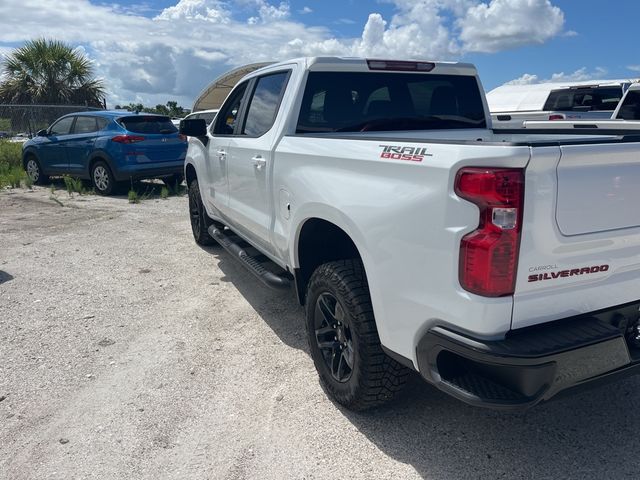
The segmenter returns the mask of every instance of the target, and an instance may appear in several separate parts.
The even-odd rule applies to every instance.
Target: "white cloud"
[[[512,80],[505,83],[507,85],[528,85],[538,83],[540,83],[538,75],[525,73],[522,76]]]
[[[630,65],[626,67],[629,70],[635,72],[640,72],[640,65]]]
[[[457,23],[461,30],[460,37],[466,51],[485,52],[494,52],[508,48],[513,48],[534,43],[540,44],[561,33],[564,22],[564,14],[558,7],[552,6],[549,0],[492,0],[489,4],[483,3],[470,7],[464,17],[460,18]]]
[[[164,9],[156,18],[162,20],[204,20],[216,23],[229,23],[230,19],[230,13],[220,1],[216,0],[180,0],[176,5]]]
[[[11,28],[0,29],[0,53],[7,50],[9,45],[40,36],[58,39],[82,46],[95,62],[98,75],[104,77],[109,90],[109,104],[126,103],[134,99],[154,105],[174,98],[189,107],[201,89],[216,77],[233,67],[254,62],[281,60],[302,55],[353,55],[398,58],[423,58],[439,60],[454,60],[472,51],[495,51],[531,43],[539,43],[562,33],[563,13],[547,0],[493,0],[483,3],[479,0],[392,0],[395,14],[388,19],[375,12],[369,14],[360,36],[353,38],[336,38],[328,28],[308,25],[292,19],[289,2],[276,0],[181,0],[152,17],[147,14],[155,11],[145,3],[125,8],[119,5],[96,5],[87,0],[1,0],[0,18],[12,18]],[[304,7],[300,13],[309,13],[310,7]]]
[[[313,11],[310,7],[306,6],[300,10],[298,10],[298,13],[303,14],[309,14],[313,12]]]
[[[590,72],[585,66],[573,72],[568,74],[563,72],[553,73],[550,78],[545,79],[541,79],[538,75],[525,73],[520,77],[505,83],[507,85],[527,85],[541,83],[555,82],[559,83],[564,82],[573,82],[586,81],[605,78],[607,74],[607,70],[598,66]]]

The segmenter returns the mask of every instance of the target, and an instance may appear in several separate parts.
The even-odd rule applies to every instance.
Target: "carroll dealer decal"
[[[409,161],[420,162],[427,156],[432,156],[432,154],[427,153],[427,148],[423,147],[408,147],[388,145],[379,145],[383,150],[380,155],[380,158]]]
[[[533,282],[549,280],[568,277],[592,274],[601,272],[605,272],[609,270],[609,265],[601,265],[597,266],[593,266],[571,269],[556,271],[552,271],[538,274],[528,275],[528,282]],[[539,270],[539,267],[535,268]]]

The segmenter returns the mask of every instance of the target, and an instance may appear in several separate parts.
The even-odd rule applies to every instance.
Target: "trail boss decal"
[[[383,150],[380,155],[380,158],[409,161],[420,162],[427,156],[432,156],[432,154],[427,153],[427,147],[407,147],[388,145],[379,145]]]
[[[528,276],[528,282],[535,282],[569,277],[602,272],[605,272],[609,270],[609,265],[602,265],[598,266],[595,266],[564,270],[531,275]]]

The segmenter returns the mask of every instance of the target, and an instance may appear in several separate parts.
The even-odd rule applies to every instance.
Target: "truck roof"
[[[428,71],[418,71],[417,73],[468,75],[473,76],[477,75],[477,71],[474,65],[469,63],[453,62],[437,62],[425,60],[371,59],[359,57],[301,57],[273,64],[255,71],[246,77],[262,74],[261,72],[275,69],[292,64],[296,64],[305,69],[313,71],[373,71],[368,62],[374,61],[379,62],[393,62],[424,63],[433,64],[433,68]],[[394,71],[400,71],[407,72],[407,70],[393,68],[393,64],[383,70]]]
[[[536,84],[518,85],[503,85],[492,90],[487,93],[487,100],[491,112],[524,111],[541,111],[551,91],[566,88],[591,86],[595,87],[616,86],[632,83],[635,80],[629,79],[615,79],[611,80],[598,80],[582,81],[560,82],[552,82]]]

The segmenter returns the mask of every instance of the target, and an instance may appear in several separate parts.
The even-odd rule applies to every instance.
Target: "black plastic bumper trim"
[[[417,353],[419,372],[428,381],[440,389],[469,404],[498,409],[517,409],[531,406],[550,399],[562,391],[607,378],[619,371],[628,375],[640,373],[640,362],[632,362],[627,345],[621,331],[612,325],[593,317],[585,316],[532,329],[523,329],[502,340],[488,341],[473,338],[442,327],[434,327],[427,332],[418,344]]]

